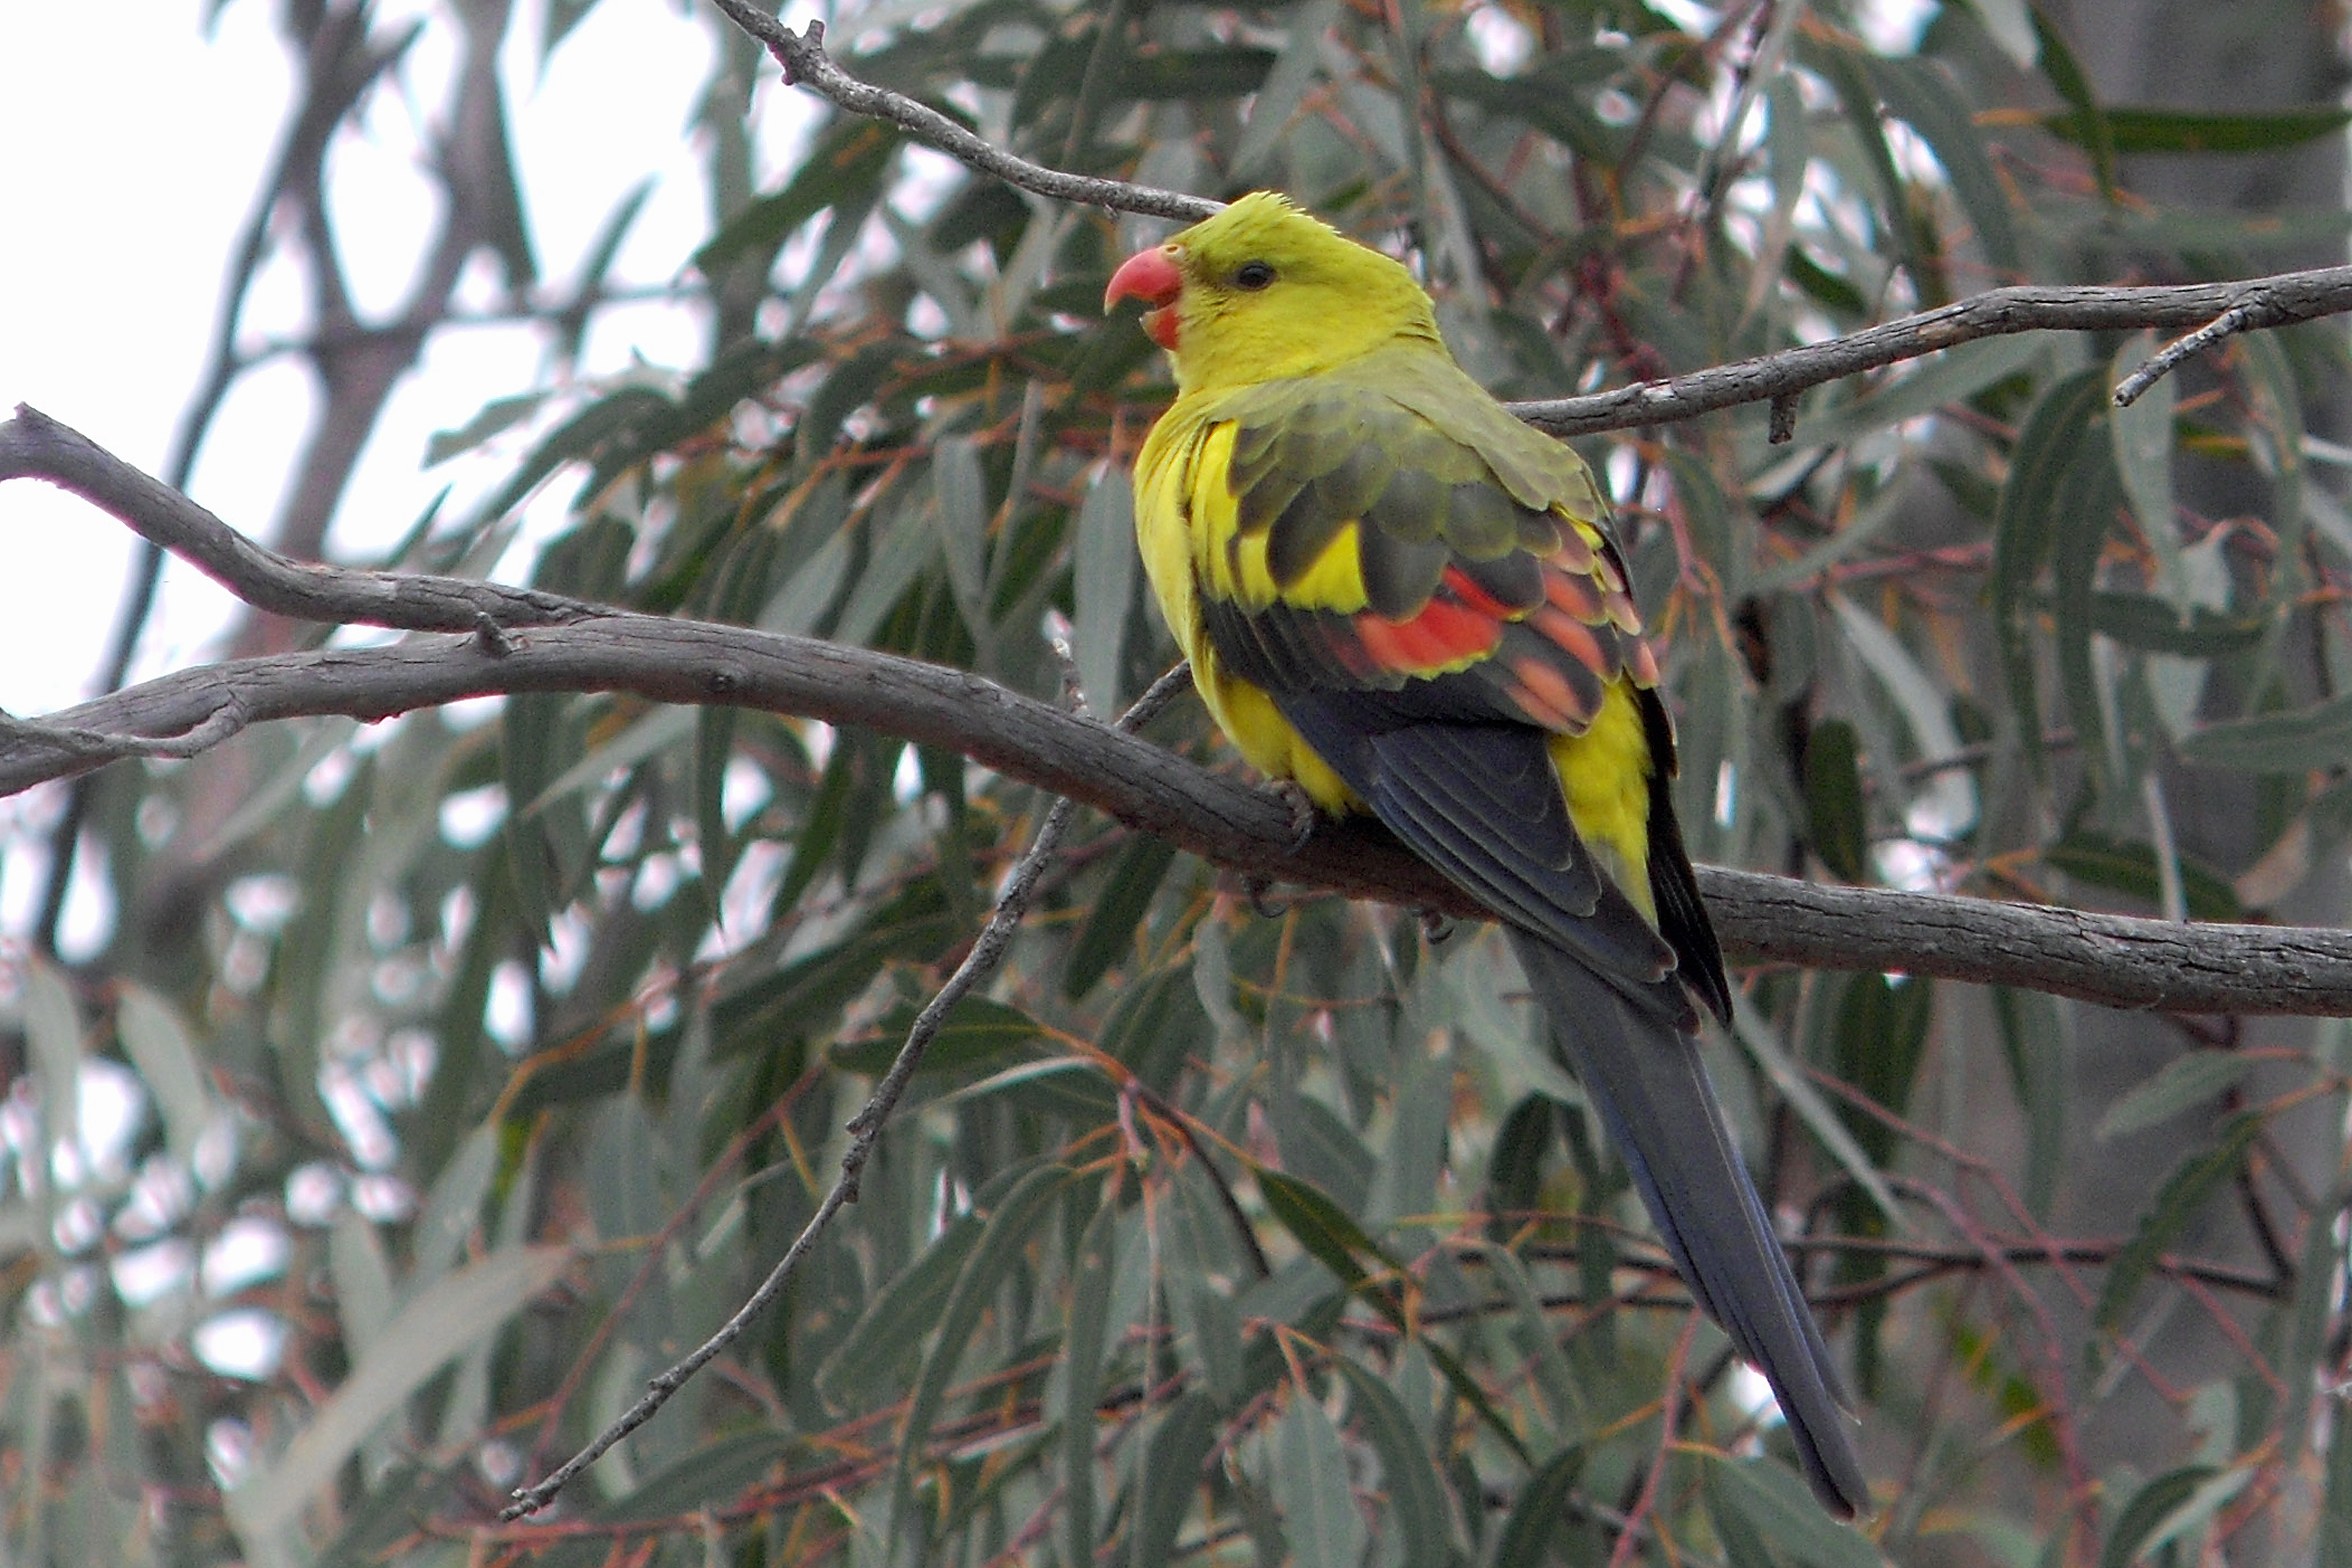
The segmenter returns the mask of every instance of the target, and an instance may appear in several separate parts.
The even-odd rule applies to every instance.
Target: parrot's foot
[[[1253,911],[1263,919],[1280,919],[1286,912],[1284,909],[1273,901],[1270,896],[1274,882],[1273,879],[1257,874],[1244,874],[1240,879],[1240,890]]]
[[[1266,787],[1283,802],[1289,814],[1292,835],[1290,852],[1295,854],[1303,850],[1321,818],[1321,814],[1312,797],[1306,789],[1293,780],[1274,780]]]
[[[1423,908],[1415,911],[1423,938],[1431,943],[1442,942],[1454,932],[1455,922],[1452,917],[1436,909]]]

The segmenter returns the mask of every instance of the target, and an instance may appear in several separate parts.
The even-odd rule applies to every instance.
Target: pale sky
[[[17,4],[0,21],[0,145],[10,149],[9,219],[0,250],[0,411],[29,403],[151,472],[159,472],[204,365],[230,254],[276,144],[294,78],[268,0],[228,0],[206,37],[203,0],[152,0],[141,7]],[[689,113],[711,69],[711,14],[668,0],[604,0],[540,69],[539,5],[527,4],[506,58],[513,133],[541,275],[558,294],[623,195],[650,174],[660,181],[611,278],[656,285],[677,277],[709,224]],[[14,569],[0,588],[0,710],[31,718],[90,696],[134,542],[115,521],[42,483],[0,484],[0,527]],[[331,546],[347,558],[400,537],[446,483],[458,503],[499,482],[529,442],[520,431],[477,459],[422,469],[426,437],[466,422],[485,402],[537,385],[544,367],[535,333],[475,328],[442,334],[395,396],[338,517]],[[410,163],[417,117],[439,112],[451,31],[445,9],[412,0],[378,5],[379,29],[429,13],[433,24],[363,134],[341,137],[331,162],[331,197],[358,304],[384,312],[402,294],[434,212]],[[216,417],[190,487],[195,498],[241,531],[267,531],[310,415],[309,371],[290,356],[247,374]],[[691,365],[702,334],[691,310],[649,305],[609,312],[588,341],[585,373],[609,375],[640,356],[658,366]],[[225,594],[175,563],[133,673],[147,677],[199,661],[229,612]],[[38,876],[19,849],[54,819],[58,792],[50,787],[0,801],[0,936],[21,933]],[[245,314],[240,342],[250,347],[299,332],[303,300],[293,268],[267,267]],[[763,179],[772,184],[788,166],[812,108],[769,75],[760,92]],[[467,299],[492,303],[496,273],[468,276]]]
[[[0,408],[29,402],[152,472],[165,462],[173,427],[201,374],[229,253],[277,140],[292,78],[268,0],[228,0],[208,41],[200,0],[156,0],[135,9],[72,5],[13,6],[0,26],[0,143],[10,147],[10,233],[0,247]],[[539,73],[536,12],[511,42],[507,61],[519,160],[542,273],[560,289],[623,193],[650,174],[664,181],[616,268],[616,277],[654,284],[675,277],[709,225],[687,116],[710,68],[709,19],[670,0],[605,0]],[[121,525],[44,486],[21,481],[0,487],[0,526],[11,543],[16,596],[0,614],[0,709],[30,716],[80,698],[113,614],[130,544]],[[478,330],[447,335],[397,395],[337,522],[335,542],[348,551],[395,539],[453,478],[464,495],[496,473],[419,469],[427,435],[464,422],[485,401],[533,385],[541,363],[530,334]],[[330,166],[353,289],[363,310],[397,300],[433,213],[407,159],[415,135],[406,115],[437,113],[447,54],[426,47],[406,66],[407,101],[385,99],[367,137],[343,137]],[[309,374],[289,358],[249,376],[217,419],[191,488],[197,500],[248,532],[267,527],[310,414]],[[590,372],[618,370],[635,351],[663,365],[691,362],[699,338],[689,314],[647,307],[620,313],[590,344]],[[151,674],[196,658],[218,608],[175,581],[170,622],[147,643],[141,668]],[[248,345],[298,331],[302,311],[294,272],[268,269],[241,335]],[[446,11],[409,0],[377,6],[383,31],[408,14],[436,12],[427,45],[447,40]],[[484,268],[469,296],[488,304],[494,275]],[[762,88],[768,121],[781,94]]]

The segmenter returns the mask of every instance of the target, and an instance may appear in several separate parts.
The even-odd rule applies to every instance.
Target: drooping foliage
[[[814,1213],[870,1087],[977,929],[1049,801],[950,752],[779,714],[537,695],[458,710],[258,730],[205,764],[104,773],[84,834],[116,918],[102,952],[16,972],[6,1174],[6,1534],[21,1562],[1463,1564],[2188,1562],[2344,1546],[2352,1465],[2330,1442],[2343,1261],[2340,1037],[2147,1019],[2125,1057],[2084,1064],[2077,1005],[1887,976],[1751,971],[1713,1068],[1856,1392],[1880,1513],[1855,1534],[1812,1510],[1766,1402],[1687,1309],[1610,1150],[1537,1041],[1494,934],[1244,881],[1110,822],[1082,817],[998,977],[953,1012],[843,1216],[751,1334],[535,1520],[490,1529],[504,1491],[565,1458],[734,1310]],[[1701,862],[2201,919],[2341,918],[2351,538],[2324,416],[2343,390],[2340,330],[2248,334],[2122,411],[2107,391],[2156,342],[2123,332],[1990,337],[1805,395],[1780,443],[1764,405],[1577,442],[1610,486],[1681,731],[1680,812]],[[1874,5],[879,3],[833,21],[840,62],[1039,163],[1220,196],[1275,185],[1419,268],[1462,361],[1502,395],[1539,399],[1769,353],[2006,284],[2249,277],[2344,237],[2343,211],[2180,215],[2132,197],[2135,154],[2287,157],[2343,126],[2335,109],[2214,116],[2101,102],[2063,35],[2015,4],[1947,6],[1899,37]],[[1170,387],[1143,332],[1098,310],[1110,268],[1165,226],[1033,197],[828,109],[781,179],[752,188],[757,53],[712,20],[723,44],[703,124],[721,215],[676,282],[709,331],[691,361],[478,391],[435,456],[494,453],[511,482],[420,531],[387,565],[487,571],[523,515],[555,521],[529,580],[583,598],[908,653],[1111,714],[1173,659],[1139,588],[1125,468]],[[126,1139],[93,1144],[75,1107],[100,1091],[138,1112]],[[1223,766],[1195,703],[1148,733]],[[274,1348],[241,1378],[211,1349],[226,1333]],[[551,6],[548,49],[594,5]]]

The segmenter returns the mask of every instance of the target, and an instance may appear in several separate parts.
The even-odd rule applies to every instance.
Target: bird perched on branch
[[[1430,299],[1402,264],[1346,238],[1276,194],[1255,193],[1118,267],[1105,300],[1141,300],[1145,331],[1171,354],[1179,395],[1140,450],[1136,524],[1148,575],[1212,714],[1250,763],[1331,813],[1368,812],[1502,920],[1556,1044],[1596,1105],[1692,1293],[1771,1384],[1816,1496],[1841,1517],[1868,1503],[1831,1358],[1718,1110],[1696,1050],[1697,1002],[1727,1022],[1731,1001],[1717,942],[1670,805],[1673,735],[1601,494],[1578,456],[1517,420],[1458,367],[1441,340]]]

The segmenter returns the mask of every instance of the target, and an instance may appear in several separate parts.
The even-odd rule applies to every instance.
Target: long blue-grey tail
[[[1848,1518],[1870,1501],[1849,1433],[1853,1425],[1827,1349],[1725,1123],[1691,1035],[1676,1024],[1690,1014],[1673,978],[1657,983],[1654,998],[1631,995],[1576,957],[1526,931],[1512,930],[1513,944],[1561,1053],[1589,1093],[1692,1294],[1769,1382],[1795,1441],[1808,1480],[1824,1507]]]

